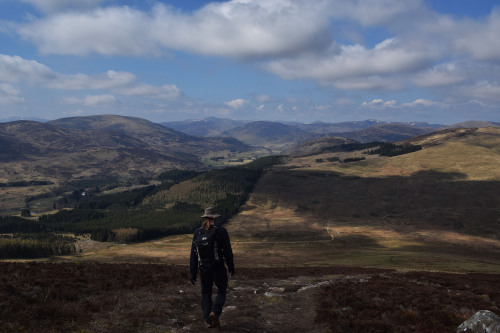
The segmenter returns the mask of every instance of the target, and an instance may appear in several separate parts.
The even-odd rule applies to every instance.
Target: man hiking
[[[220,328],[219,318],[226,300],[226,293],[228,282],[227,272],[224,263],[225,263],[232,277],[235,273],[232,250],[228,233],[224,227],[215,225],[215,219],[221,215],[216,214],[213,207],[205,208],[205,213],[201,216],[204,220],[201,227],[195,230],[193,240],[190,257],[190,266],[191,282],[194,286],[199,268],[200,274],[202,301],[203,318],[208,328]],[[218,291],[214,302],[212,302],[212,291],[214,282]]]

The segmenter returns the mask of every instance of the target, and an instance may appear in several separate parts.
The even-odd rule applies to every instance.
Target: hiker
[[[201,216],[204,220],[201,227],[195,230],[193,240],[190,257],[190,265],[191,283],[195,285],[199,266],[200,274],[203,318],[208,328],[220,328],[219,318],[226,300],[226,293],[228,282],[228,278],[225,263],[231,275],[234,276],[235,272],[233,260],[233,255],[228,232],[224,227],[215,225],[215,219],[221,215],[216,214],[213,206],[205,209],[204,215]],[[218,291],[214,302],[212,302],[212,290],[214,282]]]

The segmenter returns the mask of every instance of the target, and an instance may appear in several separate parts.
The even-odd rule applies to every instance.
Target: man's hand
[[[196,281],[196,276],[192,276],[190,280],[191,284],[194,285],[195,285]]]
[[[235,270],[233,270],[230,272],[230,276],[233,277],[235,273]]]

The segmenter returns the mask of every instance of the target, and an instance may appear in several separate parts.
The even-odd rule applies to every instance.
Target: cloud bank
[[[38,15],[22,22],[2,25],[2,30],[11,30],[25,41],[32,43],[42,55],[135,57],[140,59],[177,57],[179,52],[203,56],[226,58],[253,67],[289,81],[304,80],[333,91],[344,91],[351,96],[357,92],[395,92],[416,91],[422,96],[397,102],[375,98],[356,102],[359,107],[375,106],[387,108],[420,106],[437,109],[444,103],[467,103],[475,99],[488,106],[498,102],[500,93],[500,7],[494,7],[487,16],[475,18],[458,17],[436,13],[425,0],[272,0],[237,0],[209,3],[193,11],[183,11],[159,2],[148,8],[129,5],[116,5],[117,1],[95,0],[76,1],[56,0],[21,0],[38,8]],[[113,102],[110,96],[119,95],[126,97],[141,96],[156,100],[177,100],[185,95],[175,83],[153,85],[139,81],[137,74],[109,69],[99,74],[60,74],[39,62],[14,55],[0,55],[0,80],[4,85],[0,93],[3,101],[23,102],[14,83],[44,83],[49,88],[63,90],[103,90],[95,97],[68,99],[86,105],[91,105],[93,100]],[[243,96],[222,104],[230,110],[265,109],[265,104],[276,99],[269,91],[255,92],[254,102]],[[297,109],[298,103],[281,103],[276,102],[280,112]],[[354,101],[347,96],[338,96],[343,105],[353,105]],[[321,110],[303,102],[303,108]]]

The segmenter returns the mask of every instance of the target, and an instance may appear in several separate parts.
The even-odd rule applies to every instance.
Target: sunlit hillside
[[[391,157],[376,157],[363,154],[364,150],[346,153],[326,153],[290,160],[287,165],[302,168],[337,172],[347,175],[366,177],[407,176],[420,171],[433,171],[451,174],[461,179],[476,180],[500,180],[500,128],[481,128],[477,129],[459,129],[440,131],[415,138],[402,142],[406,144],[421,145],[423,149],[414,153]],[[350,156],[364,156],[365,160],[353,163],[328,162],[328,157],[337,156],[343,158]],[[318,158],[324,161],[318,162]]]

